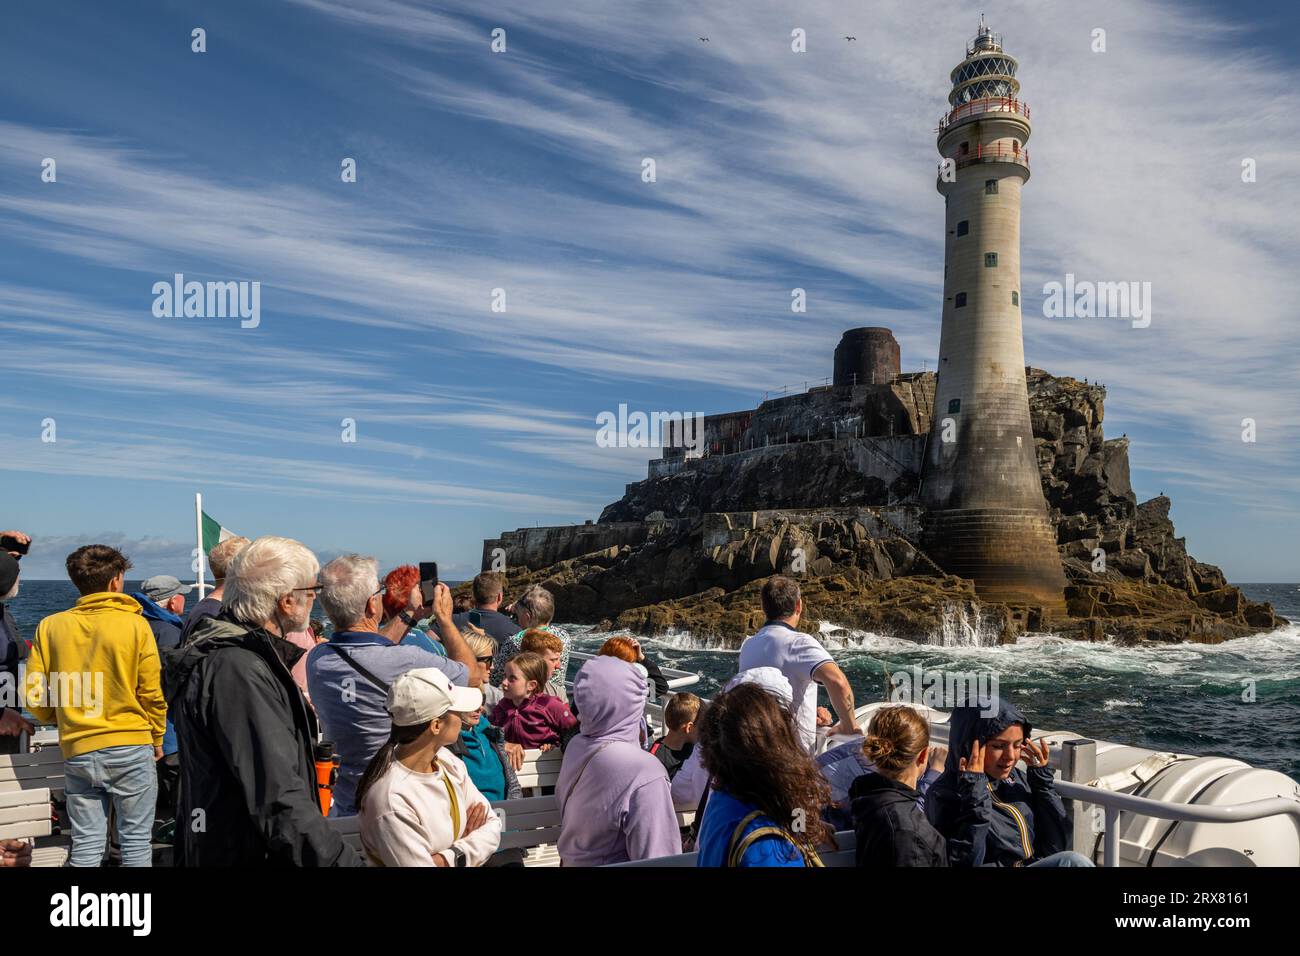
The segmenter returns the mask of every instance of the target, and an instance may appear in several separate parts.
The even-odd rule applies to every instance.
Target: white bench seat
[[[50,793],[48,788],[0,791],[0,839],[20,839],[48,836],[52,833]]]
[[[51,799],[61,799],[64,791],[64,762],[60,748],[56,742],[26,753],[0,756],[0,838],[26,838],[36,840],[32,856],[32,867],[58,867],[64,865],[70,851],[71,841],[68,834],[52,835]]]
[[[60,748],[56,745],[27,753],[0,756],[0,794],[26,790],[46,790],[53,794],[61,794],[64,790],[64,762]]]
[[[557,782],[562,762],[562,753],[559,747],[545,752],[533,749],[524,751],[524,763],[516,774],[521,788],[527,795],[537,795],[536,791],[544,787],[554,788]]]
[[[60,867],[64,866],[70,854],[71,846],[71,837],[64,835],[52,836],[34,847],[32,855],[32,867]]]

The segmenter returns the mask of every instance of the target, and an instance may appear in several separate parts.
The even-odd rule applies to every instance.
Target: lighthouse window
[[[998,181],[995,179],[985,181],[985,190],[986,194],[998,194]]]
[[[969,220],[964,220],[957,223],[956,232],[956,236],[963,236],[968,234],[969,230]]]
[[[965,307],[967,300],[967,294],[963,292],[955,294],[954,306],[957,308]]]
[[[985,253],[984,262],[985,267],[992,268],[997,266],[998,257],[996,252]]]
[[[949,400],[948,409],[948,413],[958,413],[960,410],[960,399],[953,398]]]
[[[1011,291],[1011,300],[1013,305],[1018,306],[1019,304],[1019,296],[1018,291]]]

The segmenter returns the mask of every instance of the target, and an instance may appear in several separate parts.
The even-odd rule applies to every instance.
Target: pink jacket
[[[527,699],[519,707],[504,697],[494,708],[491,715],[491,724],[502,729],[507,742],[519,744],[527,748],[537,748],[544,744],[559,744],[560,733],[576,725],[577,721],[565,703],[550,694],[538,693]]]
[[[308,653],[315,645],[315,639],[310,630],[291,632],[284,635],[284,639],[305,651],[291,670],[292,678],[305,697],[310,701],[307,689],[307,679],[306,670]]]

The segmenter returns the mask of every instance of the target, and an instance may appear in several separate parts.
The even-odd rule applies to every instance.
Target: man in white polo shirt
[[[793,710],[798,731],[804,747],[811,753],[816,741],[817,683],[825,687],[840,722],[828,730],[830,735],[862,733],[856,722],[852,690],[845,675],[822,644],[810,635],[796,630],[803,608],[799,587],[795,581],[782,575],[773,575],[763,586],[761,598],[767,621],[761,629],[743,642],[739,653],[738,670],[743,671],[759,667],[776,667],[789,681],[793,694]]]

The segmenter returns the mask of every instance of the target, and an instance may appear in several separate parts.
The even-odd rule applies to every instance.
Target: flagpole
[[[203,550],[201,493],[196,493],[195,498],[196,539],[198,555],[196,581],[200,601],[204,599],[206,588],[204,580],[204,567],[206,563],[206,555]]]

